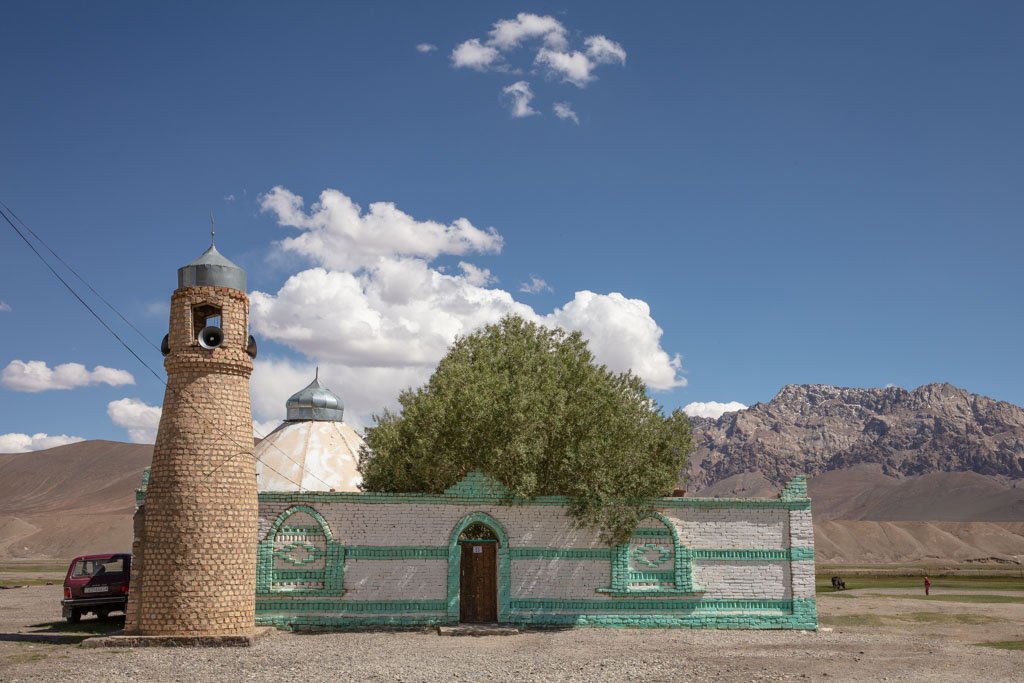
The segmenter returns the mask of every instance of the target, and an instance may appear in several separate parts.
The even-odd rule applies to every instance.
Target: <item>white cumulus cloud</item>
[[[128,431],[130,440],[135,443],[154,443],[162,410],[157,406],[151,406],[139,399],[133,398],[123,398],[108,403],[107,410],[108,416],[115,425]]]
[[[622,46],[618,43],[609,39],[602,35],[597,35],[586,38],[584,42],[586,55],[594,62],[598,64],[607,64],[616,63],[625,64],[626,58],[626,52]]]
[[[587,55],[578,51],[564,52],[543,48],[535,56],[535,63],[547,67],[549,75],[559,78],[580,88],[584,87],[596,77],[592,74],[595,64]]]
[[[479,71],[484,71],[503,63],[500,52],[495,48],[481,43],[478,39],[470,39],[456,46],[451,53],[451,58],[454,68],[468,68]]]
[[[553,105],[553,109],[557,117],[564,120],[570,120],[579,126],[579,118],[568,102],[557,102]]]
[[[569,33],[566,26],[552,16],[518,12],[515,18],[496,20],[486,40],[471,38],[459,43],[452,51],[450,57],[454,68],[465,68],[482,72],[493,71],[517,73],[541,67],[550,79],[582,88],[596,79],[594,72],[599,66],[611,64],[625,65],[626,51],[621,44],[601,34],[588,36],[575,49],[570,46]],[[530,104],[533,94],[524,80],[503,89],[505,95],[513,94],[518,96],[513,100],[513,117],[518,118],[538,113]],[[564,102],[555,107],[560,118],[578,122],[578,118]],[[531,59],[518,49],[530,45]],[[561,105],[565,107],[563,116],[556,108]]]
[[[525,40],[535,38],[542,38],[545,44],[554,48],[563,48],[566,44],[566,29],[559,21],[549,15],[541,16],[529,13],[518,13],[515,19],[504,19],[496,22],[489,34],[488,44],[503,50],[508,50],[517,47]]]
[[[510,292],[495,286],[490,270],[461,259],[458,272],[447,272],[432,262],[436,256],[497,251],[502,237],[493,229],[481,239],[444,236],[445,225],[412,218],[391,205],[368,226],[362,224],[359,211],[323,208],[355,206],[337,189],[321,193],[321,203],[304,212],[301,198],[280,187],[263,206],[282,224],[301,231],[295,242],[279,242],[275,248],[295,251],[310,261],[312,266],[290,276],[276,292],[251,292],[251,325],[256,335],[291,347],[307,359],[299,362],[260,356],[253,375],[253,410],[262,425],[283,417],[285,399],[311,381],[316,363],[320,365],[320,377],[346,401],[346,420],[358,425],[394,402],[400,389],[422,384],[455,339],[512,313],[532,321],[582,330],[598,360],[615,370],[633,369],[653,390],[682,386],[681,361],[661,348],[661,332],[645,302],[615,293],[576,292],[574,299],[547,316],[516,300]],[[440,227],[440,236],[426,249],[408,232],[425,225]],[[525,286],[541,291],[548,285],[535,276]],[[313,235],[321,245],[345,245],[315,247],[303,241]],[[365,243],[357,243],[351,234],[359,234]],[[352,249],[354,253],[336,253],[336,249]],[[380,234],[402,238],[379,239]],[[301,250],[289,245],[303,243]]]
[[[4,387],[16,391],[35,393],[50,390],[65,390],[97,384],[106,384],[112,386],[130,385],[135,383],[133,376],[128,371],[96,365],[90,372],[84,365],[77,363],[68,363],[57,365],[51,369],[45,361],[30,361],[12,360],[0,374],[0,382]]]
[[[687,380],[681,376],[682,366],[681,357],[677,354],[670,356],[660,345],[663,332],[651,316],[648,304],[640,299],[630,299],[616,292],[605,295],[587,291],[577,291],[573,300],[541,319],[547,324],[581,331],[598,361],[619,372],[631,370],[645,381],[651,389],[666,390],[687,385]]]
[[[4,301],[0,299],[0,312],[11,312],[12,310],[11,306]]]
[[[0,453],[21,453],[47,449],[83,441],[82,437],[63,435],[50,435],[43,433],[28,434],[18,433],[0,434]]]
[[[534,294],[546,291],[551,293],[553,290],[544,279],[531,275],[529,282],[520,283],[519,292]]]
[[[261,210],[274,214],[280,225],[300,229],[300,235],[283,239],[280,244],[284,250],[300,254],[329,268],[352,270],[375,265],[386,257],[412,257],[432,259],[442,254],[458,255],[473,252],[500,252],[503,240],[494,228],[479,229],[464,218],[458,218],[448,225],[432,221],[418,221],[389,202],[373,202],[366,211],[340,191],[330,189],[322,191],[318,201],[305,212],[303,198],[278,185],[259,198]]]
[[[438,50],[437,46],[429,43],[420,43],[416,45],[416,50],[421,53],[428,53]]]
[[[711,401],[709,402],[692,402],[683,407],[684,413],[692,417],[700,417],[716,419],[726,413],[744,410],[749,407],[739,402],[731,401],[726,403]]]
[[[519,81],[508,86],[503,89],[503,94],[509,97],[511,112],[513,118],[521,118],[540,113],[531,107],[530,103],[534,97],[528,82],[524,81]]]

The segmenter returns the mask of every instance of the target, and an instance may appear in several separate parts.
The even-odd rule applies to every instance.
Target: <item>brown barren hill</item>
[[[82,553],[130,550],[132,537],[131,518],[134,509],[135,491],[140,484],[143,470],[151,461],[153,446],[94,440],[34,452],[14,454],[0,454],[0,559],[64,559]]]

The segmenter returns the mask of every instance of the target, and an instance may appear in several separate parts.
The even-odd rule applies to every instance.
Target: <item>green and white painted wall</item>
[[[773,499],[664,498],[652,501],[656,512],[640,523],[628,544],[610,548],[601,543],[595,530],[576,527],[566,511],[564,498],[551,497],[511,503],[507,490],[476,472],[441,495],[313,492],[261,492],[257,590],[257,623],[285,628],[352,628],[458,623],[460,611],[460,533],[476,521],[489,527],[497,540],[497,596],[499,621],[519,625],[773,629],[816,629],[813,530],[804,477],[794,479]]]

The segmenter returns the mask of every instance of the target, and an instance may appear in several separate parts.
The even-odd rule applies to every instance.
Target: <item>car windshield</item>
[[[79,560],[76,564],[72,574],[74,578],[90,577],[106,573],[123,572],[124,568],[124,562],[123,558],[104,558],[106,559],[84,560]]]

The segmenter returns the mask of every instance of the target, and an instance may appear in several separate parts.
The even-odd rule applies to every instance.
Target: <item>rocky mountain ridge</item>
[[[901,388],[843,388],[826,385],[785,385],[770,402],[756,404],[745,410],[726,414],[717,419],[692,418],[695,448],[690,458],[687,488],[696,491],[738,474],[758,473],[777,486],[798,474],[815,475],[868,463],[878,464],[885,475],[897,477],[942,472],[972,472],[1015,479],[1024,478],[1024,408],[978,395],[949,384],[927,384],[911,391]]]

